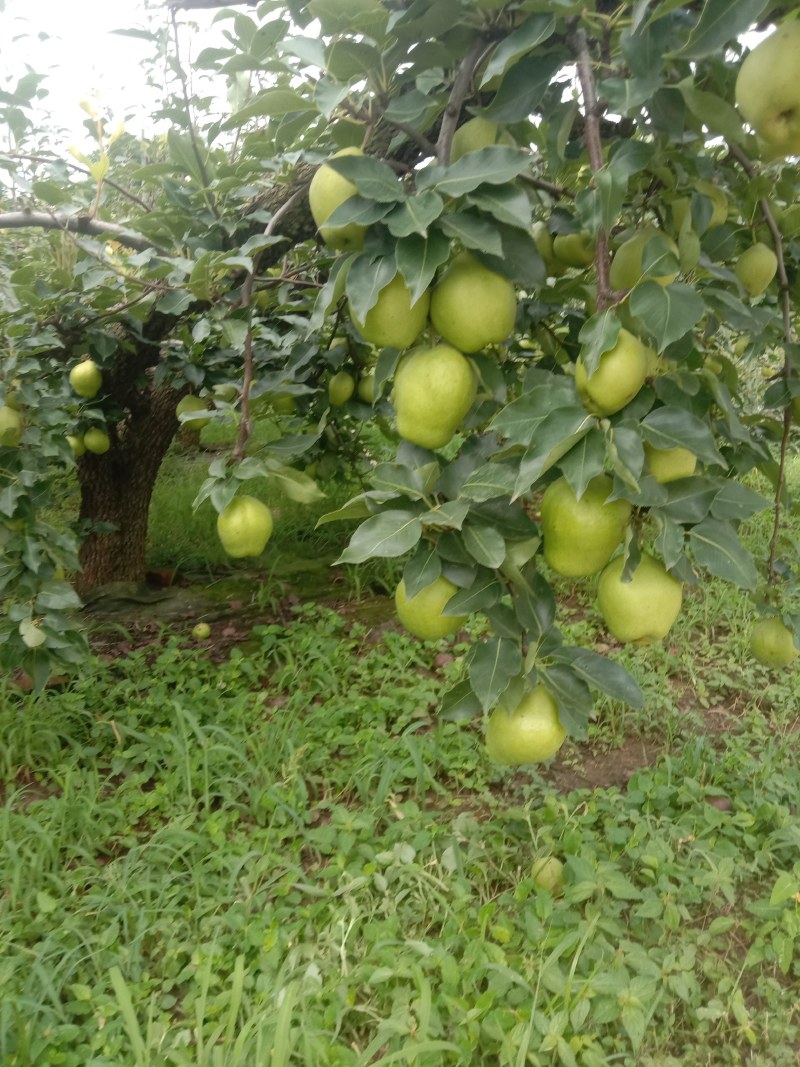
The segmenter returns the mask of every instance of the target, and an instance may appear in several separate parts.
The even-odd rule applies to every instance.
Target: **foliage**
[[[332,0],[266,0],[248,13],[223,8],[216,17],[225,42],[198,55],[197,70],[230,89],[230,110],[220,117],[203,98],[191,98],[177,56],[172,60],[179,90],[165,109],[172,128],[145,148],[92,114],[97,146],[75,169],[41,152],[28,115],[37,82],[20,82],[3,112],[16,146],[3,157],[10,187],[29,207],[61,220],[59,232],[25,238],[25,266],[3,274],[4,388],[13,390],[30,419],[21,448],[3,451],[4,591],[14,599],[2,626],[5,662],[46,655],[34,674],[41,683],[52,665],[75,656],[57,645],[67,593],[50,610],[42,599],[55,566],[75,567],[73,543],[37,555],[36,492],[45,493],[53,463],[71,463],[63,433],[88,424],[111,426],[119,442],[136,393],[163,386],[207,395],[219,418],[231,405],[213,397],[214,386],[236,381],[243,428],[230,460],[216,459],[196,501],[221,511],[248,479],[277,481],[298,501],[318,496],[306,467],[360,441],[370,416],[395,448],[393,460],[373,465],[365,492],[326,518],[361,518],[342,561],[408,557],[403,575],[409,595],[442,574],[459,588],[447,611],[483,614],[492,631],[470,651],[468,676],[442,702],[453,717],[516,703],[525,689],[541,681],[557,698],[562,719],[574,735],[584,733],[597,693],[638,704],[641,692],[611,661],[563,641],[550,576],[541,559],[537,509],[541,491],[560,475],[579,493],[602,470],[614,477],[614,495],[635,505],[635,518],[623,548],[628,568],[648,549],[688,586],[711,574],[750,589],[756,601],[792,611],[796,553],[785,559],[775,553],[793,396],[800,394],[792,301],[800,252],[794,220],[796,166],[781,159],[758,162],[760,145],[733,105],[744,32],[779,9],[773,2],[543,5],[535,1],[390,4],[369,0],[354,11]],[[391,385],[401,353],[364,345],[348,313],[361,320],[398,272],[416,298],[429,288],[455,253],[465,249],[515,284],[519,301],[513,336],[470,357],[480,385],[459,437],[438,451],[399,441],[392,425]],[[625,328],[645,340],[657,356],[632,402],[608,417],[590,415],[574,385],[576,361],[591,374]],[[305,196],[315,165],[324,160],[358,190],[326,222],[367,227],[364,249],[337,256],[313,243]],[[749,359],[782,349],[785,364],[746,418],[731,348],[733,337],[747,338]],[[766,473],[775,488],[776,541],[758,562],[740,541],[738,526],[769,503],[741,481],[754,468]],[[773,244],[782,267],[772,289],[750,300],[733,267],[755,240]],[[586,234],[596,250],[593,267],[553,269],[535,239],[534,222],[545,222],[549,236]],[[252,406],[275,406],[280,397],[291,408],[284,434],[261,459],[244,458]],[[691,448],[702,464],[695,475],[664,486],[646,471],[644,445]],[[107,395],[81,406],[65,391],[64,370],[86,350],[108,376]],[[657,229],[640,247],[642,279],[629,292],[610,289],[608,248]],[[504,137],[448,162],[456,126],[473,115],[499,125]],[[374,371],[374,403],[358,397],[335,409],[328,404],[327,381],[340,369],[362,375]],[[349,145],[367,151],[329,159]]]

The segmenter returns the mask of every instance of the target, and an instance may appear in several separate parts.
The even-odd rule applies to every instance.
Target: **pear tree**
[[[610,635],[617,641],[665,640],[687,589],[711,574],[751,590],[755,615],[777,620],[797,640],[796,560],[780,523],[788,502],[784,471],[800,389],[796,320],[800,232],[796,219],[800,62],[791,14],[774,0],[546,4],[533,0],[366,0],[355,10],[336,0],[270,0],[239,6],[187,1],[171,4],[177,36],[197,8],[215,8],[221,44],[198,54],[195,73],[230,91],[222,117],[180,83],[167,111],[174,127],[140,159],[126,134],[112,140],[97,118],[97,149],[65,180],[60,159],[36,146],[23,85],[3,115],[18,145],[2,162],[27,211],[0,211],[6,270],[0,273],[6,355],[0,403],[20,414],[19,442],[3,446],[1,497],[5,655],[36,659],[38,678],[79,654],[64,618],[77,604],[58,567],[77,576],[77,588],[141,572],[148,493],[180,420],[237,415],[241,431],[231,456],[214,459],[197,503],[232,519],[250,478],[272,478],[306,501],[321,491],[303,469],[352,448],[371,421],[386,445],[362,492],[322,520],[358,522],[339,560],[353,565],[378,556],[405,560],[397,611],[425,638],[467,618],[475,636],[461,682],[442,696],[442,714],[458,718],[484,714],[505,727],[546,731],[527,761],[552,757],[565,731],[581,737],[599,694],[636,705],[644,699],[637,683],[609,656],[568,644],[559,628],[559,600],[582,575],[573,558],[614,518],[599,589]],[[51,531],[41,517],[55,470],[77,464],[82,510],[73,532]],[[739,536],[741,523],[770,507],[774,517],[768,558],[756,561]],[[281,434],[263,459],[247,454],[252,419],[265,410],[274,414]],[[641,587],[654,609],[643,633],[617,625]],[[76,393],[68,375],[91,359],[101,376],[95,395]],[[782,363],[753,400],[752,367],[766,354]],[[264,523],[233,538],[234,551],[265,548]],[[490,746],[502,763],[524,762],[506,741]],[[548,549],[548,531],[562,527],[571,551]],[[770,494],[755,491],[752,471],[765,475]],[[9,267],[23,240],[25,266]]]

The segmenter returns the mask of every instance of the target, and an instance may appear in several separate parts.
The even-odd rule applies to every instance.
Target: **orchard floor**
[[[581,1065],[797,1067],[800,1062],[800,733],[800,678],[796,670],[773,674],[751,662],[747,649],[752,606],[742,593],[714,580],[687,593],[681,618],[665,644],[636,649],[609,644],[593,604],[592,586],[562,588],[560,621],[569,640],[606,652],[633,672],[646,694],[642,711],[599,700],[586,740],[569,741],[548,768],[504,771],[485,758],[481,722],[444,722],[435,714],[442,691],[457,681],[476,625],[447,642],[420,644],[396,626],[387,590],[393,575],[373,570],[357,584],[349,571],[304,564],[294,573],[211,568],[198,585],[160,561],[148,594],[118,588],[92,606],[93,658],[81,675],[37,695],[0,687],[0,948],[0,1062],[5,1067],[323,1067],[327,1065]],[[555,895],[535,884],[531,864],[550,855],[564,862],[564,889]],[[211,638],[195,642],[190,633],[198,621],[209,621]],[[750,533],[756,550],[767,530],[757,524]]]

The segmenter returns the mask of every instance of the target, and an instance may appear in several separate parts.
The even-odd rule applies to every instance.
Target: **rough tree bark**
[[[83,542],[80,552],[82,571],[75,585],[81,594],[112,581],[141,581],[145,572],[149,505],[159,468],[178,427],[175,409],[180,393],[168,388],[143,390],[136,408],[126,418],[111,429],[112,448],[103,455],[85,454],[78,463],[81,520],[114,524],[114,532],[91,532]]]

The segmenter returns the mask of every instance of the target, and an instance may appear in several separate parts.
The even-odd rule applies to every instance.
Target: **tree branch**
[[[449,163],[453,137],[457,127],[462,105],[469,92],[474,73],[486,48],[486,39],[480,35],[473,43],[459,66],[443,116],[437,144],[437,161],[441,164]]]
[[[157,246],[151,241],[126,229],[125,227],[93,218],[87,215],[62,216],[41,212],[20,211],[0,213],[0,229],[13,229],[36,228],[48,230],[61,230],[86,236],[107,237],[136,251],[145,251],[152,250],[166,255],[166,250]]]
[[[86,168],[55,156],[38,155],[18,152],[0,153],[0,158],[12,160],[25,160],[33,163],[50,164],[62,164],[77,172],[91,177],[91,172]],[[105,176],[103,183],[138,205],[148,212],[152,210],[150,205],[129,190]]]
[[[577,70],[583,99],[585,122],[585,139],[591,169],[594,174],[603,169],[604,165],[600,125],[600,120],[603,108],[598,102],[591,56],[585,31],[581,28],[575,28],[570,37],[570,42],[576,57]],[[615,296],[612,292],[610,282],[610,253],[607,233],[602,226],[596,236],[595,264],[597,276],[597,312],[602,311],[614,302]]]
[[[762,197],[759,201],[764,220],[772,235],[777,262],[777,273],[781,294],[783,337],[785,345],[783,367],[780,375],[787,383],[791,375],[791,366],[787,347],[793,343],[794,335],[792,320],[792,300],[784,253],[783,236],[778,226],[768,198]],[[784,488],[786,460],[793,415],[791,402],[786,404],[783,413],[783,429],[780,452],[778,477],[774,508],[774,519],[768,561],[768,584],[775,584],[777,577],[775,567],[781,523],[781,510]],[[732,157],[738,161],[749,178],[753,179],[759,172],[754,164],[740,147],[729,143],[728,147]]]

